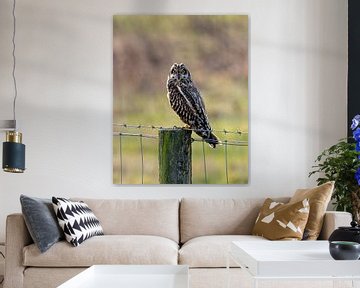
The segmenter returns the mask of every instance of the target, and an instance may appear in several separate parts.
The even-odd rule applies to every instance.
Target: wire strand
[[[227,148],[228,144],[227,142],[229,141],[225,140],[224,143],[225,144],[224,148],[225,156],[224,155],[225,161],[225,171],[226,181],[228,185],[229,183],[228,167],[228,153]]]
[[[16,28],[16,17],[15,12],[16,4],[16,0],[14,0],[13,3],[12,16],[13,14],[13,31],[12,40],[13,48],[12,52],[13,62],[12,76],[14,85],[14,90],[15,92],[13,102],[13,118],[15,122],[15,131],[16,129],[16,110],[17,90],[17,84],[15,75],[16,65],[16,58],[15,54],[16,46],[15,42]]]
[[[142,139],[143,137],[141,133],[139,138],[140,140],[140,145],[141,161],[141,179],[143,185],[144,183],[144,158],[143,143]]]
[[[113,136],[125,136],[136,137],[140,137],[141,134],[141,137],[145,138],[158,139],[158,137],[154,135],[145,134],[129,133],[119,132],[117,133],[113,133]]]
[[[140,124],[138,125],[134,125],[123,123],[113,123],[113,126],[123,127],[125,128],[144,129],[153,129],[157,130],[164,129],[172,129],[177,128],[186,130],[190,130],[196,132],[215,132],[233,134],[237,134],[241,135],[244,134],[248,134],[248,132],[237,130],[230,130],[222,129],[224,130],[208,129],[195,129],[187,127],[179,127],[175,126],[171,127],[166,127],[155,125],[144,125]]]
[[[158,136],[154,135],[147,134],[133,133],[120,132],[117,132],[113,133],[113,136],[119,136],[140,137],[152,139],[158,139]],[[226,145],[229,146],[248,146],[248,142],[246,141],[238,141],[232,140],[234,141],[226,140]],[[203,141],[207,142],[207,141],[211,142],[215,141],[213,139],[209,139],[205,138],[202,139],[192,138],[192,141],[195,142],[203,142]],[[220,145],[224,145],[224,141],[220,141],[219,144]]]
[[[207,178],[207,169],[206,162],[205,147],[205,142],[203,139],[202,144],[203,159],[204,173],[204,177],[206,185],[208,183]]]
[[[248,145],[247,141],[232,141],[226,140],[226,144],[224,143],[225,141],[219,141],[218,145],[236,146],[248,146]],[[196,142],[200,142],[205,141],[205,142],[209,141],[210,142],[214,142],[213,139],[205,139],[207,138],[201,139],[196,139],[192,138],[192,141]]]
[[[123,182],[123,165],[122,148],[122,136],[120,133],[119,138],[119,149],[120,165],[120,181],[122,185]]]

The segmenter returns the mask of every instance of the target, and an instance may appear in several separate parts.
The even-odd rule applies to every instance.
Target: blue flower
[[[356,142],[359,142],[360,140],[360,128],[357,128],[357,129],[353,131],[353,136]]]
[[[352,119],[352,123],[351,128],[353,131],[353,138],[354,138],[356,142],[355,149],[358,152],[360,152],[360,116],[359,114]],[[360,168],[359,166],[357,170],[355,173],[355,178],[359,186],[360,186]],[[357,156],[358,160],[360,160],[360,153]]]
[[[360,167],[359,167],[355,174],[355,179],[357,180],[359,187],[360,185]]]
[[[360,123],[360,115],[356,115],[352,120],[352,122],[351,129],[353,130],[357,128]]]

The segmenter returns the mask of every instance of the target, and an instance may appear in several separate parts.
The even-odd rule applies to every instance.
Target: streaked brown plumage
[[[189,126],[197,134],[201,137],[214,149],[219,142],[217,137],[212,133],[211,128],[206,111],[204,102],[199,92],[192,81],[190,72],[183,63],[180,64],[174,63],[171,68],[168,76],[167,85],[167,95],[170,105],[183,122]]]

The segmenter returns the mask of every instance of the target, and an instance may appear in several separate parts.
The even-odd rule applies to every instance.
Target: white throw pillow
[[[52,197],[52,201],[55,213],[58,220],[59,225],[63,230],[67,241],[75,246],[78,246],[86,240],[94,236],[100,235],[104,235],[103,230],[101,226],[99,221],[87,204],[83,202],[76,202],[63,198],[56,197]]]

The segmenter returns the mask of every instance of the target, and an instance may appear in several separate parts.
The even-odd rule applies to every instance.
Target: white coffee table
[[[188,266],[182,265],[94,265],[57,287],[60,288],[120,288],[189,288]]]
[[[231,244],[229,255],[233,260],[251,276],[254,288],[258,286],[260,280],[321,280],[348,280],[352,283],[350,287],[360,287],[360,260],[347,260],[339,261],[332,259],[329,250],[329,245],[328,241],[266,241],[262,242],[244,241],[236,241]]]

